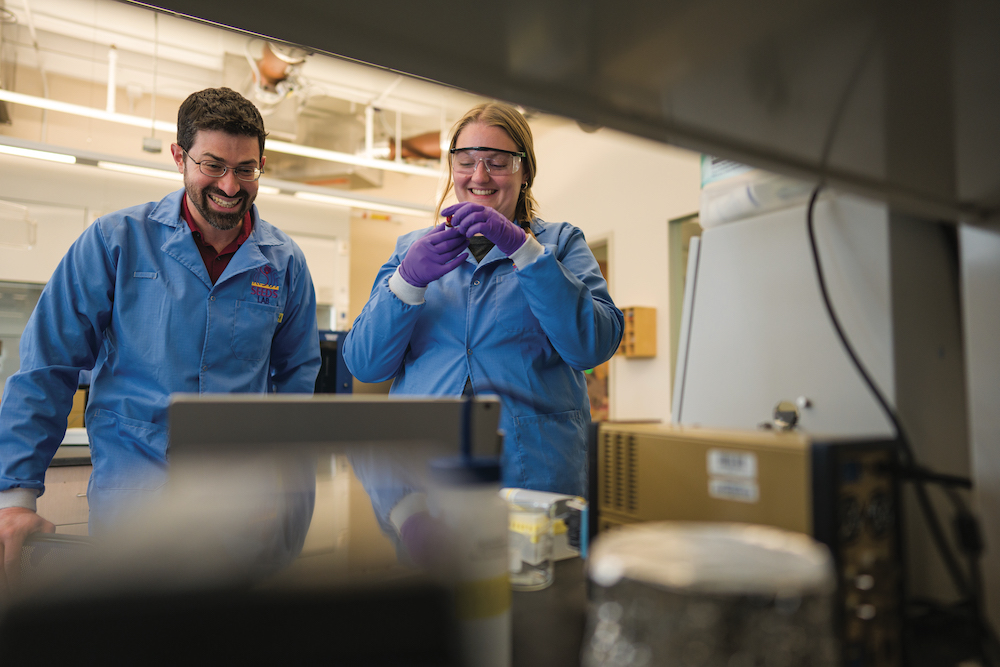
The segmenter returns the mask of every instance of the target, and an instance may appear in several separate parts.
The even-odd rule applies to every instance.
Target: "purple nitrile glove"
[[[412,244],[399,265],[399,274],[408,283],[416,287],[425,287],[431,282],[440,278],[461,264],[469,253],[458,254],[468,246],[468,240],[458,229],[446,227],[443,222]]]
[[[400,528],[400,538],[414,564],[427,569],[434,569],[443,564],[443,560],[447,553],[447,546],[450,542],[446,526],[425,511],[415,514],[406,519]]]
[[[510,221],[503,215],[492,208],[469,202],[464,202],[447,207],[440,215],[451,216],[451,224],[453,228],[458,228],[468,239],[479,233],[495,244],[504,254],[509,256],[521,247],[526,239],[526,235],[520,226]]]

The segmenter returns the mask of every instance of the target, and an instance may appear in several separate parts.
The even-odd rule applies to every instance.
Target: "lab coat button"
[[[213,295],[214,296],[210,296],[209,299],[211,301],[215,301],[216,299],[217,298]]]
[[[470,347],[468,350],[467,348],[467,354],[471,355],[472,353],[472,351]]]
[[[207,371],[208,370],[208,366],[207,365],[203,365],[202,368],[203,371]]]
[[[479,285],[481,281],[477,280],[473,282],[473,285]]]

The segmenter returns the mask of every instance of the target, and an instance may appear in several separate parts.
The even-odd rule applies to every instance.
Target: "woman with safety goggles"
[[[436,226],[399,237],[393,254],[378,274],[370,298],[344,342],[344,357],[351,372],[362,382],[380,382],[394,377],[391,394],[446,396],[498,394],[503,404],[500,426],[505,434],[502,462],[504,485],[586,496],[586,442],[590,411],[584,372],[608,360],[619,346],[624,318],[610,298],[605,280],[581,230],[567,223],[546,223],[536,216],[537,203],[530,192],[537,170],[531,130],[521,113],[507,104],[489,103],[472,108],[453,128],[448,156],[449,173],[437,211],[446,218]],[[440,209],[453,189],[459,203]]]

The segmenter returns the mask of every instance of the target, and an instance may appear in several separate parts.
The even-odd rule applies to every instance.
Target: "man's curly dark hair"
[[[233,135],[254,137],[258,139],[261,157],[263,153],[266,134],[262,117],[258,109],[248,100],[238,93],[226,87],[205,89],[191,94],[181,105],[178,111],[177,128],[177,144],[186,151],[190,151],[199,130],[220,130]]]

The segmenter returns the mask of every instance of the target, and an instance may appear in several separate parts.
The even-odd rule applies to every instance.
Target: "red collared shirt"
[[[205,242],[200,231],[192,219],[187,202],[186,194],[182,199],[182,212],[185,220],[192,232],[193,237],[207,269],[213,285],[215,284],[226,268],[239,247],[247,240],[252,232],[253,226],[252,216],[248,210],[242,224],[242,231],[236,239],[220,252],[216,252],[213,246]]]

